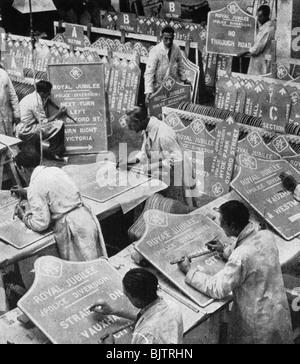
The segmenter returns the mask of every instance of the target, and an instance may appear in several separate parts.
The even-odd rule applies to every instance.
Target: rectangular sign
[[[97,153],[101,151],[107,151],[107,116],[105,96],[105,88],[104,69],[102,64],[98,63],[91,63],[87,64],[71,64],[49,65],[49,79],[53,86],[52,95],[53,102],[60,107],[65,106],[70,116],[77,121],[76,123],[69,118],[66,118],[65,145],[68,154],[87,154]]]
[[[300,234],[300,203],[295,200],[292,193],[284,188],[280,176],[283,171],[294,176],[296,180],[300,180],[300,175],[286,160],[277,160],[279,161],[257,159],[248,155],[243,154],[238,157],[237,162],[239,169],[238,175],[235,180],[231,183],[232,188],[247,202],[252,206],[257,213],[262,217],[286,240],[291,240]]]
[[[181,3],[181,2],[176,1],[178,2],[168,1],[169,2],[164,1],[164,6],[165,14],[167,18],[178,19],[180,19],[182,14]]]
[[[237,55],[242,52],[247,51],[253,46],[255,38],[257,21],[256,18],[242,10],[237,3],[233,2],[220,10],[210,12],[208,16],[208,27],[207,48],[207,52],[228,55]]]
[[[26,227],[24,223],[17,217],[14,217],[15,208],[18,203],[18,199],[11,195],[9,191],[0,191],[0,214],[1,218],[0,225],[0,240],[4,241],[4,242],[9,244],[18,249],[22,249],[40,240],[44,237],[51,234],[51,231],[47,231],[42,233],[38,233],[34,232]],[[24,203],[25,206],[29,206],[25,202]]]
[[[18,302],[18,306],[41,331],[55,344],[99,344],[101,337],[107,334],[116,332],[115,337],[116,343],[123,344],[131,344],[132,329],[126,326],[134,323],[127,320],[113,315],[103,316],[90,311],[89,308],[101,298],[120,310],[135,314],[135,309],[123,293],[122,284],[122,278],[116,270],[105,260],[86,262],[68,262],[52,257],[41,257],[35,263],[35,280],[32,287],[24,297]]]
[[[73,46],[79,47],[83,47],[85,46],[84,39],[84,27],[79,25],[70,24],[66,24],[65,27],[65,35],[64,33],[65,43],[66,43]]]

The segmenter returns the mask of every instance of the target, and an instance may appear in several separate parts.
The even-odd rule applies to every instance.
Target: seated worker
[[[149,117],[146,108],[138,106],[127,112],[125,118],[129,129],[137,133],[143,132],[144,140],[142,147],[141,152],[133,157],[128,159],[127,163],[130,165],[141,163],[144,169],[144,173],[159,177],[169,185],[168,189],[162,192],[165,197],[174,199],[186,204],[190,203],[186,196],[186,188],[183,177],[184,176],[183,169],[184,165],[183,161],[184,157],[179,141],[173,129],[164,122],[159,120],[155,117]],[[121,160],[120,167],[128,168]]]
[[[243,204],[237,201],[229,201],[219,208],[221,226],[227,236],[237,238],[237,243],[224,269],[214,276],[210,276],[196,269],[191,269],[191,263],[187,257],[183,263],[179,264],[181,271],[186,274],[186,283],[208,296],[217,299],[223,299],[233,293],[233,308],[230,316],[229,331],[229,343],[234,344],[293,344],[293,339],[291,319],[283,281],[277,246],[271,233],[265,230],[257,231],[249,220],[249,211]],[[213,250],[222,251],[219,243],[207,245]]]
[[[107,256],[105,245],[99,223],[96,217],[91,211],[89,207],[85,205],[78,189],[70,177],[60,169],[56,167],[49,167],[39,166],[40,158],[37,153],[21,152],[15,158],[16,164],[26,177],[30,178],[30,184],[27,191],[18,187],[11,189],[18,196],[28,200],[29,206],[29,212],[25,211],[22,207],[16,207],[16,214],[24,223],[30,229],[37,232],[42,232],[46,230],[52,225],[59,252],[62,259],[70,261],[88,261],[97,259],[102,256]]]
[[[49,118],[48,119],[44,108],[48,99],[51,95],[52,85],[50,82],[44,81],[39,81],[36,86],[37,91],[30,94],[23,98],[20,103],[21,121],[17,126],[16,130],[17,132],[17,136],[22,140],[35,142],[36,138],[40,139],[40,132],[42,135],[42,140],[49,140],[49,157],[58,161],[63,161],[63,154],[65,150],[64,143],[64,137],[65,129],[63,121],[57,119],[63,116],[67,111],[65,107],[60,108],[57,113]],[[40,119],[41,125],[38,123]]]
[[[157,295],[158,285],[158,280],[156,276],[147,270],[138,268],[129,271],[123,278],[123,292],[132,304],[132,305],[141,310],[137,317],[133,315],[115,307],[111,307],[105,300],[99,300],[91,309],[91,310],[102,315],[112,315],[125,318],[130,320],[135,321],[135,326],[132,340],[132,344],[182,344],[183,338],[183,322],[182,315],[175,304],[167,301]],[[109,341],[113,341],[112,336]]]
[[[175,32],[173,28],[167,25],[162,31],[162,40],[163,41],[150,50],[149,56],[144,77],[145,81],[145,102],[148,106],[152,94],[158,90],[166,77],[170,76],[178,82],[183,82],[191,86],[191,82],[186,78],[184,64],[182,54],[179,46],[174,43]]]

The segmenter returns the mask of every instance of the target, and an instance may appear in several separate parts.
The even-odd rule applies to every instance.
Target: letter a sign
[[[84,47],[84,28],[85,27],[71,24],[66,24],[65,29],[65,39],[66,43],[73,46]]]
[[[181,2],[168,2],[164,1],[164,8],[166,13],[166,17],[168,18],[179,19],[181,18]]]

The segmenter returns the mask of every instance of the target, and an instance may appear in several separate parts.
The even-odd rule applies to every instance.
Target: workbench
[[[183,295],[158,272],[153,268],[149,268],[158,276],[160,285],[165,289],[159,293],[168,299],[173,300],[179,305],[183,315],[185,336],[183,341],[187,344],[194,343],[218,343],[221,331],[221,324],[227,321],[227,316],[231,298],[215,301],[205,308],[200,308]],[[46,343],[48,341],[40,331],[35,328],[27,329],[19,322],[17,321],[17,317],[21,314],[20,310],[16,309],[0,317],[0,343],[6,343],[12,340],[16,343]],[[285,241],[272,231],[279,250],[280,260],[283,271],[286,272],[295,265],[299,264],[300,250],[300,239],[295,239],[289,242]],[[131,255],[134,250],[134,243],[122,251],[109,259],[110,263],[115,267],[121,275],[125,275],[127,271],[138,266],[131,260]],[[224,196],[201,208],[194,213],[200,212],[207,215],[218,223],[218,214],[213,207],[218,207],[225,202],[231,200],[242,200],[234,191]],[[251,210],[251,220],[255,224],[259,224],[263,221]],[[198,309],[199,313],[194,309]]]
[[[13,155],[12,148],[14,148],[18,146],[21,142],[21,140],[19,139],[0,134],[0,189],[1,191],[2,187],[4,172],[4,167],[7,166],[10,172],[15,184],[21,185],[21,183],[14,164],[13,159]]]

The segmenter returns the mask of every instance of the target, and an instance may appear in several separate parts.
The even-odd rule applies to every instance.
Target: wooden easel
[[[14,164],[12,151],[11,148],[12,147],[16,146],[21,143],[21,140],[4,135],[0,135],[0,191],[2,188],[4,172],[4,167],[7,166],[13,180],[15,184],[21,185],[21,182]]]

